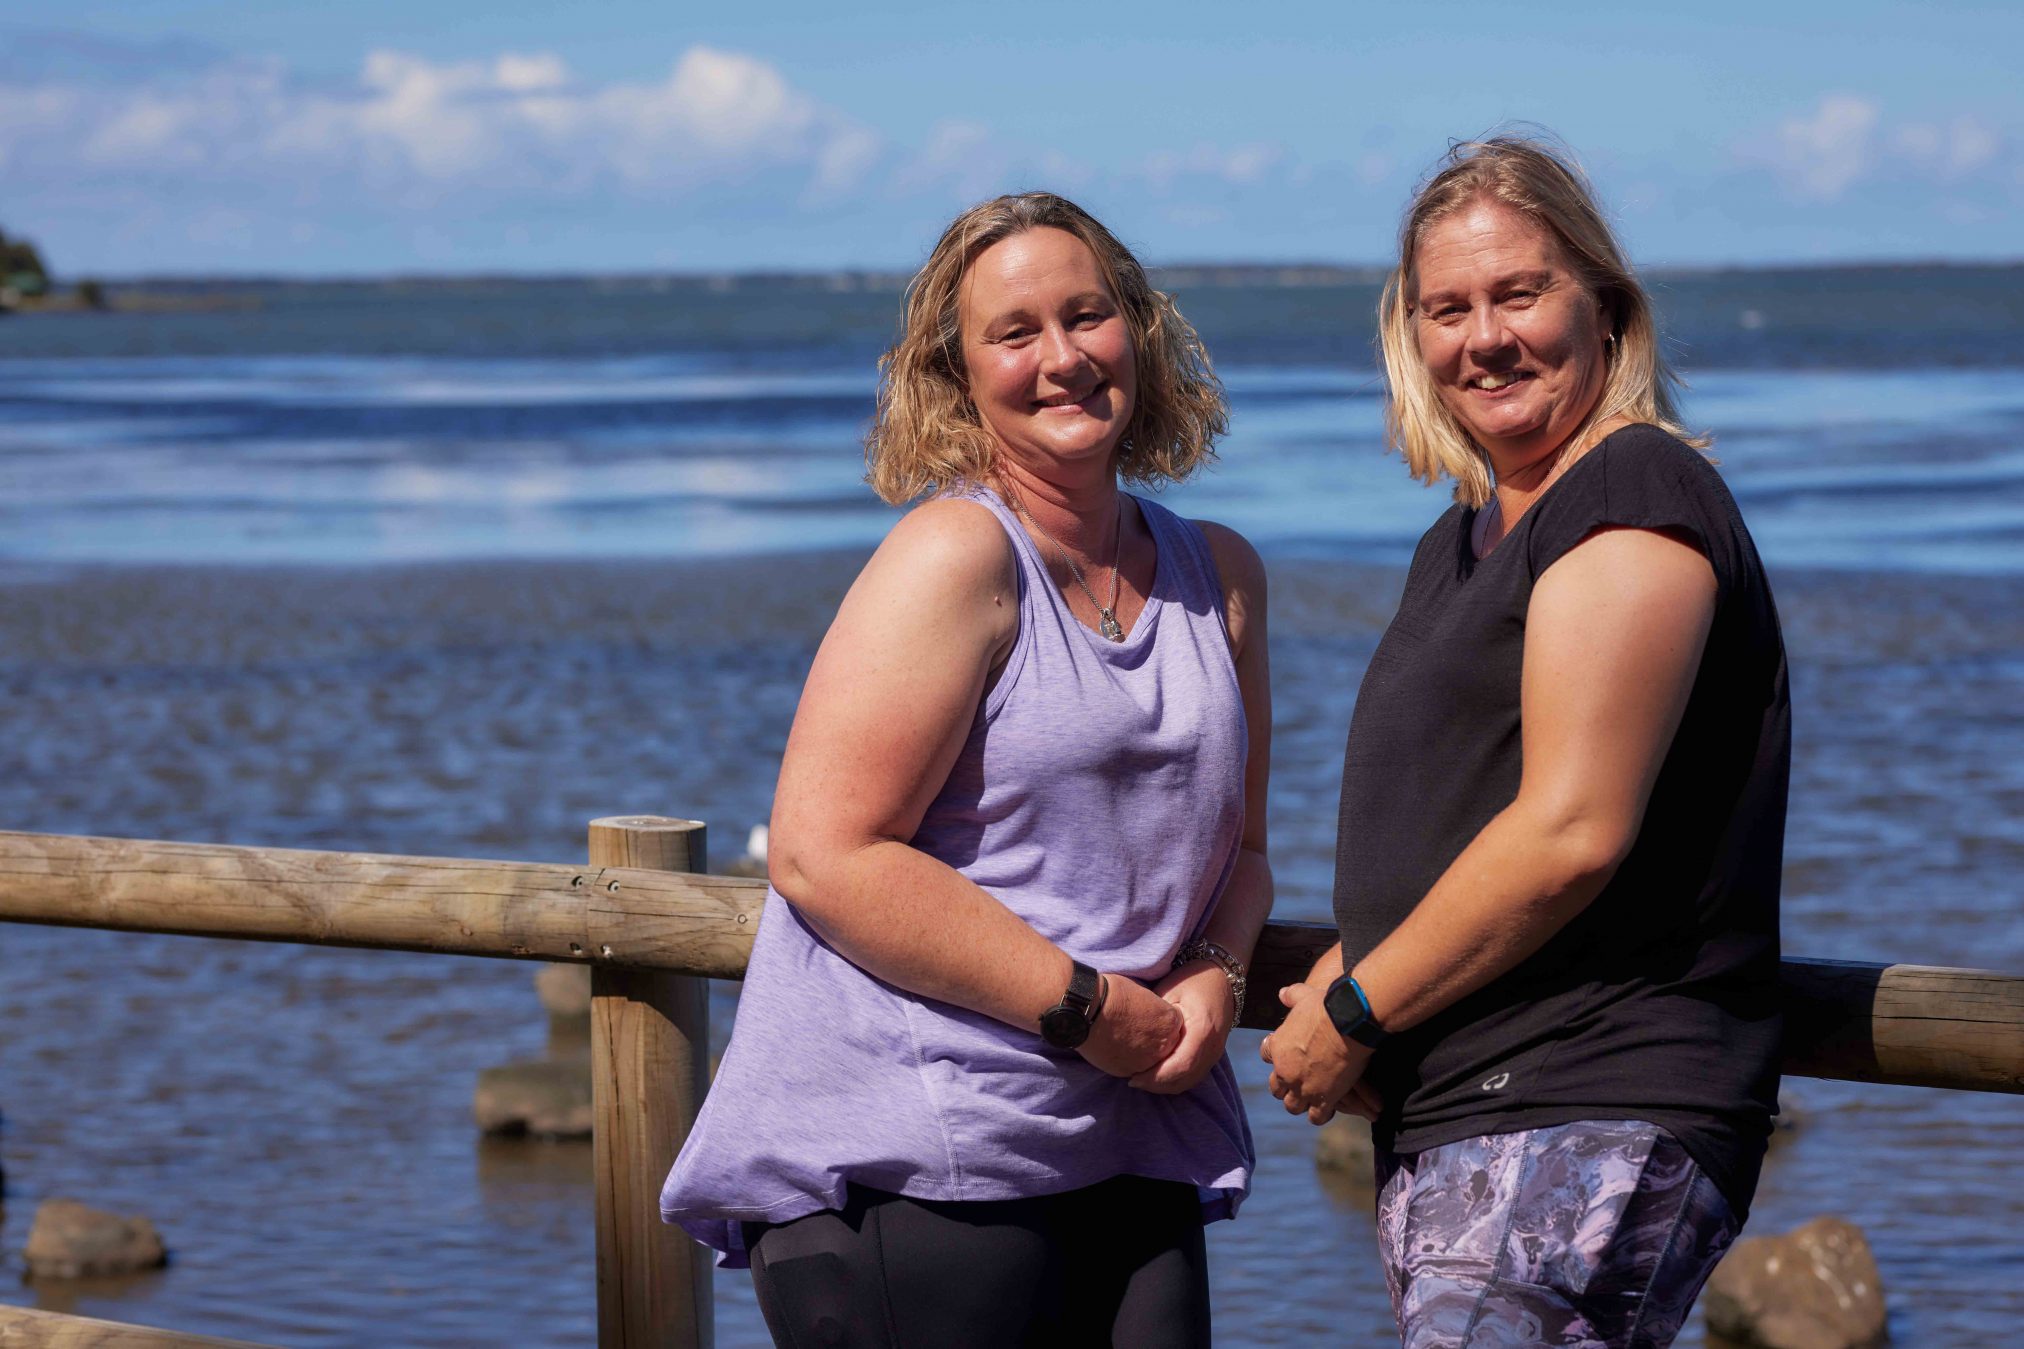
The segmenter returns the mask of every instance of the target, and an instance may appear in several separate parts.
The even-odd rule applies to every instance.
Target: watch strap
[[[1092,967],[1079,961],[1073,961],[1070,981],[1061,1002],[1080,1012],[1090,1021],[1094,1022],[1097,997],[1100,990],[1100,980],[1098,972]]]
[[[1080,961],[1072,961],[1070,981],[1060,1001],[1043,1013],[1040,1019],[1041,1035],[1046,1042],[1058,1048],[1071,1049],[1079,1047],[1088,1037],[1102,1008],[1099,998],[1105,993],[1104,980],[1094,968]]]
[[[1375,1050],[1391,1037],[1374,1015],[1367,995],[1353,975],[1346,973],[1332,983],[1324,996],[1324,1006],[1337,1030],[1347,1040]]]

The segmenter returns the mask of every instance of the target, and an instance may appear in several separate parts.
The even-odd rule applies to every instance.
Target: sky
[[[1014,6],[609,0],[574,6],[506,0],[354,0],[324,7],[220,0],[11,0],[0,12],[0,229],[36,240],[59,276],[679,271],[914,267],[955,211],[995,192],[1046,186],[1081,201],[1151,262],[1384,262],[1409,192],[1451,141],[1520,121],[1555,131],[1585,163],[1641,263],[1679,266],[1851,260],[2024,258],[2024,4],[1737,1],[1555,4],[1159,3],[1033,0]]]

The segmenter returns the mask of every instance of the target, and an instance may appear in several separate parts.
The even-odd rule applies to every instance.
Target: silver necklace
[[[1100,635],[1113,642],[1123,642],[1126,633],[1115,615],[1119,589],[1119,562],[1122,534],[1122,496],[1120,492],[1118,502],[1118,525],[1114,542],[1110,604],[1106,606],[1099,602],[1073,557],[1061,542],[1037,522],[1024,507],[1023,500],[1015,496],[1014,500],[1021,516],[1057,549],[1068,566],[1074,579],[1098,614]]]

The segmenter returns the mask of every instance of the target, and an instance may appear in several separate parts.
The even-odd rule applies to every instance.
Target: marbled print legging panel
[[[1405,1156],[1378,1152],[1378,1225],[1391,1299],[1405,1349],[1506,1349],[1520,1345],[1574,1349],[1664,1349],[1674,1340],[1704,1282],[1738,1231],[1730,1206],[1672,1135],[1654,1125],[1635,1121],[1586,1121],[1520,1132],[1476,1137]]]

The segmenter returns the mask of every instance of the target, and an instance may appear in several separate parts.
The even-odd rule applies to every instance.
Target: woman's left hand
[[[1370,1050],[1345,1040],[1336,1029],[1323,1004],[1323,991],[1309,982],[1285,986],[1280,992],[1280,1000],[1290,1010],[1279,1028],[1266,1037],[1260,1047],[1261,1059],[1274,1066],[1267,1087],[1290,1114],[1306,1113],[1312,1124],[1324,1124],[1335,1114],[1358,1083],[1369,1060]],[[1367,1103],[1375,1104],[1374,1094]]]
[[[1173,972],[1152,988],[1181,1012],[1184,1033],[1178,1045],[1162,1062],[1128,1080],[1133,1087],[1159,1094],[1180,1094],[1198,1085],[1221,1059],[1236,1015],[1234,997],[1228,978],[1219,966],[1208,961],[1194,961]]]

